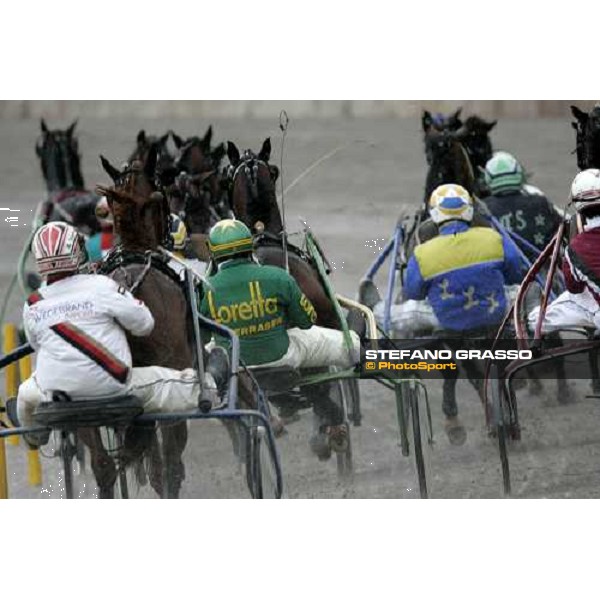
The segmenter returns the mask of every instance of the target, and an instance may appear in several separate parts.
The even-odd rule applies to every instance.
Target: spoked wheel
[[[356,427],[360,426],[362,422],[362,417],[360,401],[360,394],[359,381],[356,379],[351,379],[343,381],[348,395],[347,403],[349,420]]]
[[[74,499],[73,469],[73,460],[77,454],[77,449],[76,442],[73,441],[72,436],[76,435],[64,430],[60,430],[60,451],[63,467],[64,487],[66,499]]]
[[[490,408],[490,425],[493,433],[497,436],[499,449],[502,472],[504,493],[506,496],[510,496],[511,492],[510,467],[509,464],[507,443],[508,431],[508,425],[506,422],[506,396],[505,383],[504,379],[499,377],[499,372],[497,364],[492,364],[490,370],[490,375],[492,394],[492,402]]]
[[[409,399],[414,448],[417,472],[419,484],[420,498],[428,498],[428,494],[425,462],[422,442],[420,405],[419,400],[419,394],[414,383],[410,388]]]
[[[127,478],[127,472],[125,466],[118,461],[117,463],[118,473],[118,485],[121,499],[129,499],[129,490]],[[124,446],[124,431],[117,429],[114,432],[114,438],[116,442],[116,447],[120,449]]]
[[[410,447],[408,431],[409,430],[410,392],[410,388],[409,381],[400,381],[395,384],[395,391],[396,407],[399,430],[401,451],[403,456],[409,456],[410,452]]]
[[[261,425],[253,425],[248,428],[247,443],[247,477],[249,489],[251,494],[254,499],[264,499],[263,473],[263,467],[261,459],[261,448],[264,444],[265,428]]]
[[[355,403],[358,399],[358,386],[352,385],[358,383],[355,379],[349,380],[338,380],[338,387],[343,413],[344,422],[347,429],[347,446],[345,451],[336,453],[337,468],[338,476],[342,479],[351,480],[354,474],[351,432],[349,415],[352,415],[352,422],[356,425],[356,418],[358,417],[360,425],[360,408],[358,404],[358,413],[354,412],[357,406]]]

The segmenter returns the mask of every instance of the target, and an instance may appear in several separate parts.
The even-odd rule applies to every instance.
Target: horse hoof
[[[458,417],[451,417],[447,419],[445,425],[445,430],[449,440],[452,445],[462,446],[466,442],[467,436],[466,430],[462,424]]]
[[[326,461],[330,459],[332,451],[327,434],[323,432],[319,432],[311,436],[309,443],[311,451],[315,454],[320,461]]]

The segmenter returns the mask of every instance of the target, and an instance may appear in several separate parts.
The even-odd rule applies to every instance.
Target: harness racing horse
[[[190,315],[189,306],[177,275],[167,267],[167,260],[157,253],[160,245],[168,240],[170,212],[165,197],[154,185],[158,150],[155,144],[150,150],[145,165],[136,160],[120,171],[101,156],[102,165],[115,184],[111,187],[98,186],[98,190],[107,197],[114,220],[114,227],[120,243],[102,263],[100,271],[128,288],[135,288],[135,295],[147,305],[155,320],[155,326],[151,334],[144,338],[128,336],[134,367],[157,365],[180,370],[193,367],[193,352],[189,331]],[[161,425],[162,442],[162,458],[159,453],[155,430],[136,427],[130,429],[130,439],[141,440],[137,448],[141,453],[150,447],[150,481],[153,488],[161,497],[177,498],[185,473],[181,457],[187,441],[187,423],[181,422],[170,425]]]
[[[576,146],[577,164],[579,169],[583,170],[591,168],[600,168],[600,104],[596,104],[590,112],[586,113],[574,105],[571,106],[572,113],[576,120],[571,126],[576,130]]]
[[[480,198],[488,194],[483,179],[483,170],[487,162],[492,156],[493,150],[489,134],[497,122],[488,122],[476,115],[469,116],[464,122],[459,118],[461,108],[447,118],[439,114],[435,120],[428,111],[424,111],[422,118],[426,158],[430,169],[428,173],[426,185],[426,202],[434,188],[444,183],[457,183]],[[462,154],[466,152],[468,164]]]
[[[74,133],[77,121],[73,122],[66,130],[50,130],[42,118],[41,123],[41,134],[36,143],[36,153],[39,159],[47,190],[47,199],[41,203],[37,210],[41,224],[51,221],[64,221],[76,227],[82,234],[89,235],[98,232],[100,228],[95,213],[96,206],[100,198],[95,194],[85,189],[78,150],[78,141]]]
[[[236,218],[244,222],[257,236],[255,244],[255,253],[260,262],[285,268],[285,254],[282,247],[283,224],[276,197],[275,182],[279,174],[277,167],[268,163],[271,151],[270,138],[266,138],[258,155],[247,149],[242,155],[232,141],[227,142],[227,153],[231,165],[230,174],[231,205]],[[289,250],[288,255],[289,272],[312,303],[317,313],[317,325],[337,329],[340,325],[332,303],[328,297],[317,272],[306,255],[297,248],[288,245]]]
[[[159,137],[153,135],[147,136],[145,130],[140,130],[136,138],[136,146],[127,161],[130,165],[134,161],[139,161],[143,164],[145,164],[151,151],[153,146],[156,146],[158,154],[157,163],[157,173],[166,173],[173,169],[175,158],[169,151],[167,144],[171,131]]]
[[[233,142],[227,142],[227,153],[231,165],[229,171],[230,175],[231,205],[236,218],[244,222],[255,235],[255,254],[260,263],[285,268],[287,259],[290,275],[294,278],[303,292],[313,305],[317,314],[316,325],[341,330],[341,325],[332,302],[329,298],[316,267],[308,255],[298,248],[288,244],[287,258],[282,246],[283,226],[276,198],[275,183],[279,175],[277,167],[269,164],[271,149],[270,139],[266,138],[258,155],[248,149],[241,155]],[[334,382],[306,386],[305,394],[312,402],[317,424],[321,425],[326,418],[339,418],[342,399],[339,395],[338,387]]]
[[[182,216],[190,232],[197,233],[207,233],[209,226],[201,216],[205,207],[210,207],[215,213],[217,219],[227,216],[228,208],[225,201],[226,196],[219,168],[225,153],[225,146],[221,143],[212,149],[211,144],[213,131],[210,125],[203,138],[193,136],[185,140],[173,133],[172,134],[175,145],[179,153],[174,166],[177,173],[188,175],[183,181],[182,194],[176,195],[171,203],[171,209]]]

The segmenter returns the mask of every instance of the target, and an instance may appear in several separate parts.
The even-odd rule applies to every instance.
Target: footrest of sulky
[[[136,417],[143,413],[143,401],[130,395],[99,399],[95,398],[72,400],[62,393],[60,399],[49,402],[41,402],[34,413],[34,418],[39,426],[64,429],[75,429],[79,427],[97,427],[125,425],[129,423]]]

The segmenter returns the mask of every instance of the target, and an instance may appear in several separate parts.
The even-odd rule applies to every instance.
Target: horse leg
[[[458,409],[456,399],[456,386],[458,379],[458,372],[451,370],[442,370],[443,384],[443,393],[442,410],[446,418],[445,429],[449,440],[452,445],[461,445],[465,443],[466,439],[466,431],[458,417]]]
[[[182,457],[187,442],[188,436],[187,421],[170,424],[161,425],[163,457],[163,476],[165,497],[171,499],[178,498],[181,485],[185,477],[185,469]]]
[[[148,468],[148,476],[152,489],[156,492],[159,497],[163,498],[163,462],[155,426],[154,422],[150,423],[138,424],[128,427],[125,436],[124,445],[121,452],[121,458],[125,467],[143,464],[145,458],[147,460]],[[138,473],[138,484],[143,484]]]
[[[102,442],[99,428],[81,428],[78,432],[79,437],[90,450],[92,471],[93,471],[98,488],[98,497],[101,499],[114,499],[114,487],[117,477],[117,471],[114,461],[109,455]]]

